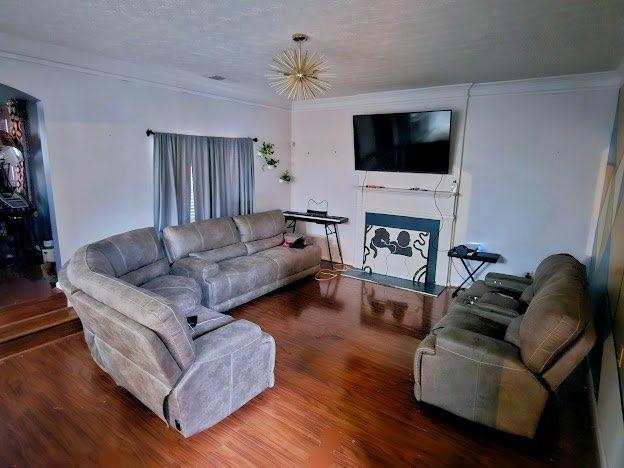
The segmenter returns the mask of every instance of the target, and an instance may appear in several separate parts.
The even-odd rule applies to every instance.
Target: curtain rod
[[[148,137],[155,134],[154,130],[148,129],[146,131],[146,136]],[[252,140],[254,142],[258,142],[258,138],[257,137],[253,137]]]

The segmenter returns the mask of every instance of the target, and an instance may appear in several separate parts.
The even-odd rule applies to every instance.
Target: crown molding
[[[571,92],[584,90],[617,88],[619,85],[619,79],[617,73],[613,71],[601,72],[581,74],[534,78],[527,79],[506,81],[482,83],[476,83],[471,90],[470,96],[510,95],[517,94],[537,94],[548,93]]]
[[[470,84],[458,84],[454,85],[450,85],[421,88],[377,92],[338,97],[320,98],[304,101],[293,101],[293,111],[304,111],[331,110],[347,108],[356,108],[392,104],[403,104],[412,102],[435,101],[454,99],[465,99],[470,88]]]
[[[468,97],[503,95],[555,93],[597,89],[610,89],[619,87],[624,76],[624,68],[621,73],[615,71],[525,79],[517,80],[468,84],[463,84],[361,94],[341,97],[323,98],[307,101],[301,101],[293,102],[292,110],[296,112],[301,111],[335,110],[377,106],[382,105],[402,104],[414,102],[449,100]]]
[[[40,43],[0,33],[0,58],[68,70],[88,75],[105,77],[173,91],[180,92],[217,100],[290,112],[290,103],[284,101],[280,98],[264,98],[253,91],[232,83],[220,83],[187,71],[152,65],[142,65],[98,56],[56,45]]]

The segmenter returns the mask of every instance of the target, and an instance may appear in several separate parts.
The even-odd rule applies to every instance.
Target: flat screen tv
[[[451,120],[452,111],[448,110],[435,111],[366,115],[353,115],[355,162],[355,170],[376,171],[443,174],[449,173]]]

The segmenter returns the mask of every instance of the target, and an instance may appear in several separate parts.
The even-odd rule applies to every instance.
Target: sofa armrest
[[[233,353],[253,343],[262,337],[262,332],[259,326],[246,320],[237,320],[237,321],[227,324],[215,330],[202,335],[194,340],[196,351],[196,364],[203,362],[210,361]]]
[[[491,366],[500,367],[511,370],[523,371],[531,373],[522,362],[521,356],[518,348],[507,342],[471,331],[454,328],[444,328],[437,333],[435,347],[442,350],[457,356]]]
[[[520,294],[532,283],[532,279],[512,275],[490,272],[485,277],[485,284],[490,287],[518,294]]]
[[[209,262],[197,257],[185,257],[173,263],[171,267],[171,274],[175,275],[188,277],[205,282],[209,278],[218,274],[219,270],[218,264]]]
[[[518,348],[506,342],[471,331],[458,328],[447,327],[438,331],[435,340],[435,354],[424,353],[421,358],[420,375],[416,376],[415,392],[417,399],[436,406],[462,417],[501,430],[530,438],[534,435],[548,397],[548,390],[523,363]]]
[[[415,353],[413,366],[415,383],[414,388],[414,393],[417,400],[420,401],[422,396],[421,391],[421,368],[423,356],[428,355],[433,356],[435,353],[436,335],[431,333],[424,338],[419,345]]]

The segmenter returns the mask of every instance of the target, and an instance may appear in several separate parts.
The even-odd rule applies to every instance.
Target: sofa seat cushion
[[[205,295],[209,306],[214,306],[231,299],[272,283],[278,279],[278,268],[276,263],[267,258],[255,255],[253,256],[239,257],[223,261],[219,263],[219,272],[215,275],[204,279]]]
[[[311,245],[301,249],[287,248],[280,246],[274,247],[257,253],[251,256],[256,257],[265,258],[275,264],[277,271],[277,278],[282,279],[318,265],[320,264],[321,258],[321,248],[317,245]]]
[[[192,315],[197,305],[201,303],[201,289],[195,279],[181,276],[165,275],[156,278],[142,285],[141,288],[147,289],[167,299],[177,306],[182,313],[186,316]]]
[[[503,339],[506,330],[505,326],[501,324],[477,315],[456,310],[448,313],[433,327],[431,333],[435,334],[445,328],[454,328],[466,330],[488,336],[497,339]]]

